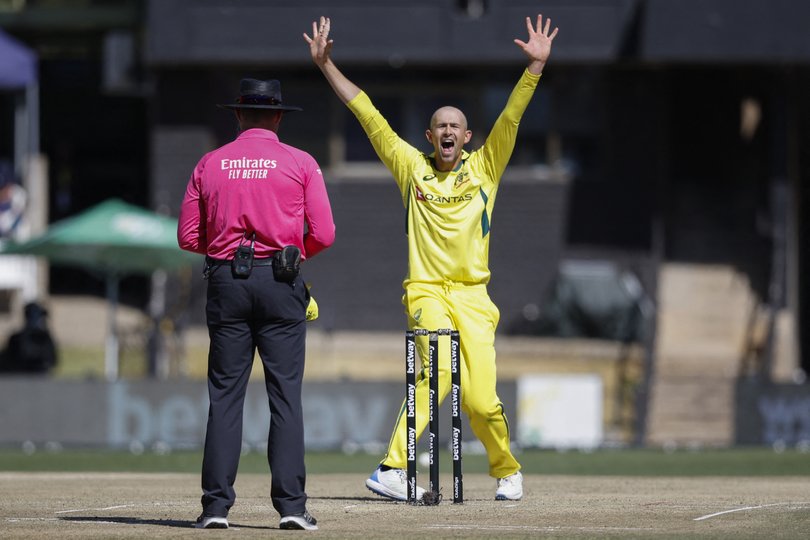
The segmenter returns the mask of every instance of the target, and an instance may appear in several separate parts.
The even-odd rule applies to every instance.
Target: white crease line
[[[134,507],[134,504],[128,504],[124,505],[117,505],[108,507],[100,508],[79,509],[75,509],[59,511],[55,512],[55,514],[71,513],[93,511],[97,511],[117,509],[130,507]]]
[[[538,532],[559,532],[565,530],[569,530],[593,532],[622,531],[649,531],[653,530],[652,528],[638,527],[600,527],[596,526],[592,527],[556,526],[531,526],[487,525],[450,524],[446,525],[431,525],[423,527],[429,529],[466,530],[487,531],[515,531]]]
[[[693,519],[693,521],[699,521],[722,515],[732,513],[743,511],[758,509],[777,506],[784,505],[795,504],[788,502],[783,502],[781,503],[775,503],[763,505],[754,506],[750,506],[727,510],[714,513],[706,515]]]

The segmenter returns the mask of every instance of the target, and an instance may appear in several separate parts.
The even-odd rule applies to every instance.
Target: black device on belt
[[[251,236],[250,246],[242,243],[247,237],[247,233],[244,234],[240,244],[234,252],[234,257],[231,262],[232,274],[235,278],[240,278],[245,279],[249,277],[252,271],[254,259],[255,231]]]
[[[253,266],[273,266],[274,280],[292,284],[300,272],[301,252],[297,246],[289,245],[274,253],[272,257],[266,258],[254,258],[255,233],[253,232],[250,245],[245,245],[241,243],[235,251],[234,260],[224,260],[216,259],[206,256],[205,261],[205,268],[203,274],[204,279],[208,279],[214,268],[230,264],[234,278],[245,279],[250,276]]]

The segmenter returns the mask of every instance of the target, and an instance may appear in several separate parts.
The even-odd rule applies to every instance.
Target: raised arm
[[[536,30],[532,25],[531,18],[527,17],[526,22],[529,36],[527,43],[517,39],[513,40],[529,58],[529,64],[511,94],[504,109],[493,126],[484,144],[476,156],[490,173],[491,177],[499,180],[512,154],[520,121],[534,93],[541,74],[550,55],[552,42],[558,31],[556,27],[550,33],[551,21],[547,18],[543,27],[542,15],[537,15]]]
[[[528,32],[528,41],[524,42],[518,39],[514,39],[514,43],[518,45],[528,57],[530,62],[527,68],[529,72],[535,75],[540,75],[550,55],[552,43],[558,32],[556,26],[550,34],[551,20],[547,18],[543,28],[542,14],[537,16],[536,30],[533,26],[530,17],[525,18]]]
[[[321,16],[319,23],[312,22],[312,38],[306,33],[302,34],[310,47],[310,52],[314,63],[318,66],[337,95],[344,104],[350,101],[360,93],[360,88],[346,78],[333,62],[330,55],[333,41],[328,39],[331,23],[329,18]]]

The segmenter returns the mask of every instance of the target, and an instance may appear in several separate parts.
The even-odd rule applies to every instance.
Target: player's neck
[[[453,162],[445,162],[437,160],[434,156],[433,163],[433,167],[439,172],[449,172],[454,171],[460,168],[462,161],[462,156],[461,155]]]

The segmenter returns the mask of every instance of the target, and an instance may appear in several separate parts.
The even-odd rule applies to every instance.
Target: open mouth
[[[451,156],[453,152],[455,145],[454,140],[450,139],[445,139],[441,141],[441,152],[443,156]]]

